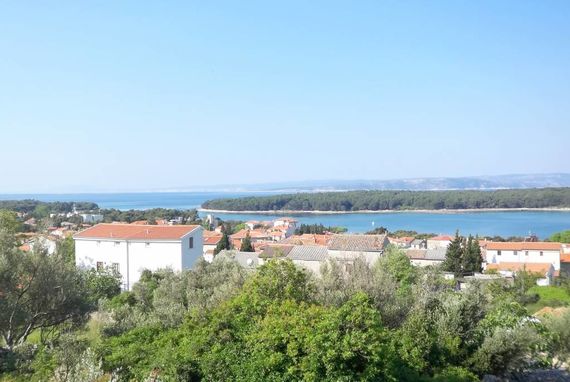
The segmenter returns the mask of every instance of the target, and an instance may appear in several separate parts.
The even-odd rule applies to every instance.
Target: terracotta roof
[[[379,235],[366,235],[344,234],[333,235],[327,247],[332,250],[363,252],[375,252],[382,251],[387,240],[387,234]]]
[[[223,235],[223,234],[219,232],[213,231],[204,230],[203,233],[203,244],[206,245],[215,245],[222,239]]]
[[[285,244],[304,245],[327,245],[333,235],[327,234],[303,234],[301,235],[294,235],[279,242]]]
[[[246,237],[249,232],[250,239],[251,238],[269,238],[272,236],[263,231],[257,230],[253,230],[243,229],[230,236],[233,239],[242,239]]]
[[[261,258],[267,258],[282,257],[287,256],[294,246],[290,245],[266,245],[263,250],[259,256]]]
[[[195,225],[158,226],[152,225],[115,224],[106,224],[98,224],[74,235],[74,238],[87,238],[116,239],[123,240],[128,239],[139,240],[166,240],[179,239],[201,226]]]
[[[486,247],[489,250],[557,250],[561,250],[561,244],[552,242],[487,242]]]
[[[544,274],[548,272],[553,265],[549,263],[534,263],[512,262],[503,262],[501,263],[495,263],[487,264],[487,270],[513,271],[526,270],[527,272],[531,272]]]
[[[452,241],[454,238],[452,236],[446,235],[439,235],[441,236],[436,236],[428,239],[428,240],[445,241]]]
[[[218,235],[220,236],[204,236],[203,239],[203,244],[206,245],[217,245],[222,238],[222,235]]]
[[[426,253],[427,253],[427,249],[409,249],[405,251],[406,255],[409,259],[425,259]]]
[[[426,260],[441,261],[445,260],[446,250],[445,248],[439,248],[437,249],[409,249],[405,252],[407,257],[411,259],[422,260]]]

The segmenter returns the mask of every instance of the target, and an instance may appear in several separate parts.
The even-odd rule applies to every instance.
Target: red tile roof
[[[215,245],[222,239],[223,235],[222,233],[211,231],[204,230],[203,233],[203,244],[206,245]]]
[[[517,271],[521,270],[525,270],[528,272],[532,272],[544,274],[549,271],[553,264],[547,263],[534,263],[512,262],[503,262],[501,263],[497,263],[487,264],[487,270]]]
[[[561,250],[561,244],[552,242],[487,242],[485,247],[489,250],[552,250],[557,251]]]
[[[144,225],[122,224],[98,224],[76,234],[73,238],[86,238],[117,239],[122,240],[126,239],[141,240],[177,240],[199,227],[198,225],[186,225],[166,226]]]
[[[453,239],[453,237],[452,236],[444,235],[439,235],[441,236],[437,236],[427,239],[429,240],[446,241],[452,241]]]

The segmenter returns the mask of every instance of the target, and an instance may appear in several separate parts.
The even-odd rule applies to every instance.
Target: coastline
[[[197,212],[210,213],[239,214],[285,215],[312,214],[316,215],[357,214],[379,214],[402,213],[414,213],[437,214],[450,214],[486,212],[566,212],[570,213],[570,208],[566,207],[548,207],[544,208],[492,208],[470,209],[450,209],[428,210],[423,209],[413,210],[370,210],[348,211],[325,211],[315,210],[311,211],[293,210],[275,210],[253,211],[240,211],[197,208]]]

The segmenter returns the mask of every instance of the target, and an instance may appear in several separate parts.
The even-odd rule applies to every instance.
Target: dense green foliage
[[[308,234],[314,234],[335,233],[343,233],[347,231],[347,229],[343,227],[335,227],[329,226],[327,227],[321,224],[301,224],[300,227],[295,230],[295,235]]]
[[[203,208],[236,211],[270,211],[277,210],[300,211],[336,211],[423,210],[503,208],[527,208],[570,207],[570,188],[546,188],[542,189],[527,189],[484,191],[361,191],[289,194],[282,195],[220,199],[208,201],[203,204]]]
[[[566,231],[558,232],[549,237],[549,241],[556,242],[566,243],[570,243],[570,230],[564,230]]]
[[[114,209],[104,209],[99,212],[103,214],[105,222],[121,221],[129,223],[136,221],[146,221],[150,223],[155,223],[157,219],[164,219],[169,220],[182,217],[182,224],[198,224],[201,222],[196,209],[186,210],[158,208],[152,208],[154,209],[140,210],[129,210],[125,211]]]
[[[39,215],[43,215],[51,213],[65,213],[72,212],[74,207],[78,210],[89,211],[98,209],[98,205],[96,203],[86,202],[45,202],[29,199],[23,200],[0,200],[0,209],[4,209],[24,213],[31,213],[38,212]]]

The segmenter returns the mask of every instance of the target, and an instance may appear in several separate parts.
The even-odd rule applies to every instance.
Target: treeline
[[[295,235],[308,234],[313,234],[336,233],[342,233],[347,232],[347,228],[343,227],[338,227],[328,226],[328,227],[321,224],[301,224],[300,227],[295,230]]]
[[[143,210],[128,210],[124,211],[116,209],[104,209],[100,211],[104,218],[104,222],[109,222],[120,221],[130,223],[143,220],[153,224],[156,220],[161,219],[171,220],[172,219],[182,218],[181,224],[189,224],[194,223],[198,224],[201,222],[196,209],[187,210],[156,208]]]
[[[65,213],[72,212],[74,205],[77,210],[84,211],[98,210],[99,206],[95,203],[89,202],[46,202],[30,199],[23,200],[0,200],[0,209],[8,210],[28,214],[39,210],[51,213]]]
[[[543,189],[526,189],[483,191],[361,191],[339,192],[287,194],[282,195],[219,199],[206,201],[201,207],[208,209],[236,211],[270,211],[279,210],[302,211],[351,211],[414,210],[475,209],[513,208],[570,208],[570,188],[545,188]]]

